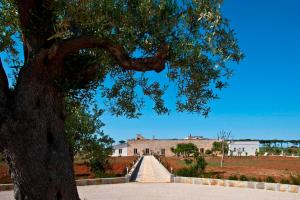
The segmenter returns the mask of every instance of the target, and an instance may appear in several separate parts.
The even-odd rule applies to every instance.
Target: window
[[[137,148],[134,148],[134,155],[136,155],[138,153]]]
[[[146,148],[146,154],[149,154],[149,148]]]
[[[119,154],[122,154],[122,149],[119,149]]]
[[[165,155],[165,149],[161,149],[161,155]]]

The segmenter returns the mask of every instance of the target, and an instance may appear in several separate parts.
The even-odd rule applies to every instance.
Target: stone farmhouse
[[[191,143],[195,144],[198,148],[200,153],[204,153],[206,149],[211,149],[212,147],[213,142],[218,141],[214,139],[206,139],[202,137],[198,136],[191,136],[191,135],[184,139],[147,139],[142,136],[143,135],[138,134],[135,139],[131,139],[127,141],[127,143],[122,144],[113,146],[114,150],[112,157],[113,156],[124,156],[145,155],[156,154],[165,156],[169,157],[170,156],[174,156],[174,154],[171,150],[172,147],[176,147],[178,145],[176,144],[185,143]]]

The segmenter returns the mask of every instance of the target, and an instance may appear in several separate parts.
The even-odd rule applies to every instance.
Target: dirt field
[[[275,180],[279,182],[281,179],[285,179],[289,178],[291,173],[294,175],[296,174],[300,174],[300,158],[278,157],[237,157],[225,158],[224,168],[220,168],[220,157],[206,157],[206,161],[208,164],[206,171],[208,172],[212,172],[213,176],[218,176],[223,178],[227,178],[232,175],[238,175],[236,176],[244,175],[250,178],[262,179],[263,181],[267,176],[271,176],[275,178]],[[181,158],[173,157],[166,157],[168,158],[163,158],[163,162],[165,162],[170,170],[171,166],[174,171],[186,167],[185,161]]]
[[[130,157],[115,157],[109,158],[110,167],[106,168],[106,173],[110,174],[113,176],[123,176],[126,172],[126,167],[130,167],[128,168],[130,169],[137,157],[132,156]],[[74,167],[75,178],[78,179],[91,178],[95,178],[95,175],[91,172],[90,168],[86,163],[82,162],[75,162]],[[0,184],[10,183],[12,182],[8,171],[8,166],[4,163],[0,163]]]

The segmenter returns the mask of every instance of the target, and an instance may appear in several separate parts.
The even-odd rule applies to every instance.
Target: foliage
[[[266,182],[271,183],[275,183],[276,182],[274,178],[275,177],[269,176],[267,176],[265,180]]]
[[[195,165],[193,166],[195,170],[196,170],[198,174],[203,174],[207,165],[207,163],[204,158],[204,157],[199,155],[195,157]]]
[[[224,146],[224,152],[225,154],[228,153],[229,147],[227,142],[226,141],[222,141],[220,142],[217,141],[213,142],[213,144],[212,151],[215,152],[222,152],[222,142]]]
[[[205,152],[206,155],[211,155],[212,154],[212,150],[208,149],[206,149]]]
[[[197,147],[198,146],[196,146],[192,143],[179,143],[181,144],[177,144],[176,148],[171,147],[171,151],[178,156],[189,157],[192,155],[193,155],[199,151]]]
[[[66,109],[67,113],[66,122],[66,133],[72,153],[75,155],[79,155],[84,158],[89,160],[92,171],[97,172],[103,172],[107,164],[107,160],[108,156],[112,154],[112,149],[113,139],[103,133],[101,129],[104,125],[99,119],[102,113],[96,108],[93,109],[93,112],[89,112],[87,106],[80,103],[71,98],[66,98]]]
[[[286,179],[281,179],[280,182],[282,184],[290,184],[290,180]]]
[[[258,179],[255,177],[251,177],[250,180],[256,182],[258,182]]]
[[[123,144],[127,142],[125,140],[121,140],[120,139],[119,144]]]
[[[23,16],[18,11],[16,4],[11,0],[0,0],[0,52],[5,52],[13,57],[10,64],[22,61],[22,53],[18,55],[18,50],[22,49],[23,44],[27,45],[23,39],[38,35],[47,37],[47,45],[66,41],[85,36],[96,38],[100,41],[110,41],[126,50],[126,56],[135,57],[148,57],[155,56],[162,47],[168,48],[168,52],[164,62],[165,70],[162,77],[166,77],[168,81],[150,81],[150,77],[144,73],[121,69],[118,62],[105,48],[83,49],[65,59],[64,65],[71,72],[59,84],[64,91],[70,92],[79,97],[83,97],[100,87],[101,96],[106,109],[117,116],[124,115],[131,118],[140,116],[141,110],[145,104],[142,94],[153,101],[153,109],[159,114],[169,113],[169,109],[165,105],[163,97],[166,87],[163,83],[170,81],[176,86],[176,110],[181,112],[185,111],[199,113],[207,116],[210,110],[208,103],[217,97],[218,90],[224,88],[227,84],[227,79],[231,77],[233,71],[225,65],[227,61],[239,62],[243,57],[236,40],[234,31],[229,27],[229,22],[223,15],[221,11],[222,0],[187,1],[179,0],[146,1],[142,0],[96,0],[84,1],[58,0],[38,7],[45,10],[32,10],[30,25],[28,29],[21,28],[20,21]],[[99,78],[90,81],[86,84],[78,83],[76,78],[79,71],[86,69],[92,64],[99,65]],[[51,18],[41,15],[42,11],[51,13]],[[75,83],[80,85],[80,91],[73,87]],[[53,35],[43,35],[48,29]],[[26,65],[19,64],[16,68],[20,69]],[[146,67],[142,71],[148,71]]]
[[[238,177],[235,175],[231,175],[227,178],[230,180],[238,180]]]
[[[203,156],[198,153],[195,153],[194,155],[194,159],[185,159],[185,163],[190,166],[176,171],[176,175],[179,176],[195,177],[199,177],[204,175],[207,164]]]
[[[243,175],[242,174],[239,178],[240,181],[248,181],[250,180],[246,177],[248,176]]]
[[[176,171],[176,176],[191,177],[198,177],[198,175],[194,169],[190,167],[191,168],[183,168]]]
[[[281,155],[283,153],[285,155],[289,155],[289,156],[293,155],[298,156],[300,155],[300,148],[296,147],[282,148],[278,147],[274,147],[264,146],[265,147],[261,147],[259,153],[260,155],[264,155],[266,153],[273,155]]]
[[[300,185],[300,174],[294,175],[291,174],[290,177],[290,183],[294,185]]]

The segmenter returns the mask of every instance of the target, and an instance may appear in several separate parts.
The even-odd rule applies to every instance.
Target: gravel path
[[[170,177],[171,175],[165,168],[154,156],[144,156],[138,173],[136,181],[139,182],[145,183],[148,182],[156,183],[161,182],[170,182]]]
[[[272,191],[238,188],[234,188],[214,186],[197,185],[173,183],[129,183],[127,184],[99,185],[78,187],[79,192],[82,200],[218,200],[216,199],[225,200],[300,200],[300,195],[286,192],[276,192]],[[13,192],[0,192],[0,200],[13,200]]]

